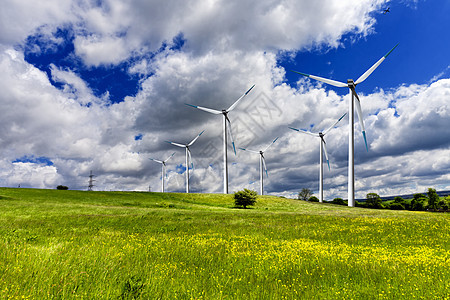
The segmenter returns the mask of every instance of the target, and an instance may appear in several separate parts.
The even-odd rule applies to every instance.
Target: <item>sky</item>
[[[260,151],[279,137],[265,154],[268,171],[264,189],[267,194],[295,197],[302,188],[309,188],[318,196],[319,154],[319,139],[288,129],[289,126],[316,133],[329,127],[348,110],[349,88],[336,88],[299,75],[292,70],[345,82],[349,79],[355,80],[398,43],[398,46],[372,74],[356,88],[361,101],[369,151],[365,147],[360,127],[355,115],[355,198],[363,198],[371,191],[383,196],[425,192],[430,186],[439,190],[450,190],[450,34],[450,3],[446,0],[368,0],[354,1],[340,0],[232,1],[210,0],[197,1],[103,0],[52,0],[44,1],[4,0],[0,12],[0,105],[3,116],[0,120],[0,186],[52,189],[64,184],[71,189],[87,190],[90,170],[95,174],[94,190],[161,191],[161,165],[148,158],[163,160],[176,153],[167,163],[166,192],[181,192],[185,190],[185,151],[166,142],[187,143],[205,130],[191,148],[194,167],[190,172],[190,192],[219,193],[223,191],[222,118],[190,107],[186,103],[220,110],[228,108],[252,85],[256,85],[229,115],[236,146]],[[348,121],[346,117],[325,136],[331,168],[324,171],[324,198],[347,197]],[[245,188],[259,190],[259,155],[238,150],[236,156],[229,146],[229,192]]]

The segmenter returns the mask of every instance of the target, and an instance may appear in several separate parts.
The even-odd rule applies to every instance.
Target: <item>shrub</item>
[[[394,202],[389,205],[389,209],[394,210],[405,210],[405,206],[401,203]]]
[[[241,206],[245,209],[246,207],[250,205],[254,205],[256,202],[257,195],[256,191],[254,191],[247,189],[242,190],[244,191],[239,191],[234,193],[234,198],[236,207],[237,206]]]
[[[68,190],[68,187],[67,186],[59,185],[57,186],[57,190]]]
[[[334,198],[331,203],[339,205],[347,205],[347,203],[345,203],[345,201],[341,198]]]
[[[308,200],[308,201],[313,202],[319,202],[319,199],[317,197],[313,196],[311,196]]]

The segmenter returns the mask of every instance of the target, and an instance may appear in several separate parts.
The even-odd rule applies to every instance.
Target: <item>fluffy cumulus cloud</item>
[[[164,142],[188,143],[201,131],[206,130],[191,148],[194,166],[191,172],[191,190],[202,192],[222,192],[222,116],[209,114],[184,104],[188,103],[219,110],[227,108],[255,83],[255,87],[229,115],[236,145],[260,151],[278,137],[265,155],[269,176],[266,180],[266,191],[291,197],[304,186],[317,191],[319,140],[290,130],[288,126],[314,131],[326,129],[347,111],[348,98],[302,78],[295,86],[286,84],[286,70],[278,64],[279,54],[305,49],[338,47],[344,34],[358,39],[373,33],[375,22],[372,14],[385,0],[339,1],[335,0],[317,1],[160,1],[49,1],[33,4],[10,0],[3,4],[0,31],[0,89],[0,105],[3,115],[0,121],[0,143],[2,151],[0,170],[2,185],[53,188],[60,183],[79,190],[86,188],[90,169],[96,176],[96,190],[160,190],[161,165],[147,158],[162,160],[175,152],[167,167],[166,190],[184,191],[184,150]],[[434,184],[441,189],[449,189],[449,151],[450,132],[448,128],[450,80],[442,78],[428,85],[404,85],[394,89],[361,95],[370,151],[366,152],[360,131],[356,124],[356,154],[357,198],[375,190],[387,194],[412,192]],[[347,117],[325,137],[332,170],[325,170],[326,197],[346,197],[347,169]],[[112,102],[107,93],[100,96],[80,74],[79,69],[109,68],[125,64],[127,74],[139,76],[137,93]],[[246,188],[259,189],[259,155],[238,150],[235,156],[229,147],[230,191]],[[78,62],[72,69],[66,65],[49,64],[48,68],[38,68],[25,60],[24,51],[43,52],[46,45],[56,47],[64,43],[56,33],[60,28],[69,28],[74,51],[66,58]],[[40,36],[42,42],[34,50],[25,45],[30,36]],[[46,158],[26,161],[25,157]]]

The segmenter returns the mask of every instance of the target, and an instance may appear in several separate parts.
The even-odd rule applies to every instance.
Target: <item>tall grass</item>
[[[259,198],[254,209],[234,209],[232,196],[226,195],[94,192],[11,189],[0,189],[0,297],[4,299],[42,299],[49,298],[72,299],[272,299],[450,299],[450,214],[369,210],[305,202],[266,196]]]

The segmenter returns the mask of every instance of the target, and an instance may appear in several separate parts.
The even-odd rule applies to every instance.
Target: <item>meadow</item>
[[[233,195],[130,192],[94,192],[0,188],[0,299],[450,299],[450,214],[406,211],[374,210],[300,201],[269,196],[258,197],[256,205],[250,209],[234,209]]]

